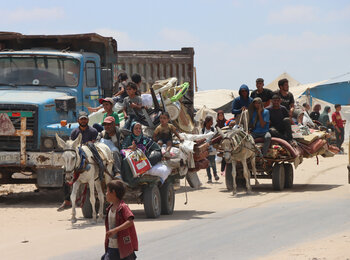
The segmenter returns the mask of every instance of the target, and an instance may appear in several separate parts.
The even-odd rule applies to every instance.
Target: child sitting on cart
[[[160,117],[160,125],[156,128],[154,132],[153,139],[155,141],[161,146],[166,145],[166,153],[163,155],[166,156],[166,157],[170,155],[170,150],[172,146],[173,142],[172,139],[172,135],[175,134],[182,143],[183,139],[180,136],[175,126],[169,123],[170,117],[168,113],[167,112],[163,112]]]

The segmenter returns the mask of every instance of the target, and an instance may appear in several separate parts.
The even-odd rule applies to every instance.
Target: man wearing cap
[[[271,99],[273,95],[273,91],[269,89],[263,88],[264,86],[264,79],[262,78],[257,78],[256,81],[256,90],[252,91],[251,95],[250,95],[253,99],[257,97],[261,98],[264,107],[265,107],[269,106],[270,102]]]
[[[281,99],[279,95],[275,94],[274,94],[271,100],[272,104],[268,107],[267,108],[270,114],[270,132],[273,137],[276,137],[284,139],[287,141],[291,142],[292,140],[291,120],[290,117],[288,110],[283,106],[281,106]]]
[[[98,133],[96,129],[88,125],[89,120],[88,115],[86,112],[82,111],[80,113],[79,111],[78,119],[79,127],[75,129],[71,132],[71,140],[75,140],[81,132],[82,136],[82,144],[84,144],[88,142],[93,142],[96,140]]]
[[[105,141],[103,139],[112,141],[110,142],[105,142],[106,146],[107,144],[111,150],[113,154],[114,160],[113,170],[114,176],[119,173],[121,172],[121,162],[122,160],[120,152],[121,146],[121,133],[120,129],[116,126],[115,122],[115,118],[111,116],[107,116],[104,120],[103,124],[102,125],[104,126],[104,130],[100,133],[97,139],[98,141],[103,142]]]
[[[79,127],[75,129],[71,132],[71,140],[75,140],[79,135],[80,134],[82,134],[82,144],[86,144],[90,142],[95,142],[97,137],[98,133],[96,129],[88,125],[89,120],[88,115],[86,112],[82,111],[80,113],[79,111],[78,119]],[[71,203],[70,199],[71,191],[69,184],[65,182],[63,185],[64,197],[64,201],[61,206],[56,210],[60,211],[70,208],[71,207]]]
[[[105,118],[109,116],[111,116],[115,118],[115,123],[118,127],[120,123],[118,113],[112,110],[115,103],[113,99],[108,97],[106,98],[101,98],[99,101],[102,106],[103,107],[105,112],[103,116],[103,118],[101,124],[103,124]],[[99,124],[96,123],[92,126],[99,132],[103,131],[103,127]]]

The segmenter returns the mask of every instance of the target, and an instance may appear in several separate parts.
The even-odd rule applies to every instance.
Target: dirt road
[[[253,195],[246,195],[242,189],[236,198],[226,191],[222,176],[218,183],[206,184],[205,170],[199,174],[204,185],[200,190],[188,190],[189,203],[184,205],[185,197],[184,188],[177,192],[175,210],[172,216],[161,216],[158,220],[146,219],[141,205],[130,205],[136,217],[136,228],[139,236],[140,252],[138,252],[139,259],[188,259],[229,259],[234,256],[238,259],[350,259],[350,188],[347,177],[347,155],[338,155],[332,158],[320,158],[320,164],[316,165],[316,159],[308,159],[295,171],[295,184],[293,189],[276,192],[271,189],[271,180],[260,180],[260,185],[253,188]],[[0,247],[3,259],[99,259],[103,252],[104,224],[90,225],[78,209],[79,221],[73,226],[69,223],[70,210],[59,213],[55,210],[61,201],[61,193],[33,192],[34,186],[1,186],[0,191],[0,215],[1,227]],[[10,188],[14,192],[6,196],[6,190]],[[22,193],[17,193],[17,189],[22,189]]]

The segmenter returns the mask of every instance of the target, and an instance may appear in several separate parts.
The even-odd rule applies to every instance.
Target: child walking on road
[[[209,155],[207,158],[209,161],[209,166],[207,169],[208,183],[212,183],[212,177],[210,169],[211,167],[213,170],[213,174],[216,181],[220,180],[219,179],[219,177],[217,174],[216,163],[215,159],[216,153],[216,149],[211,146],[210,145],[209,151]],[[213,118],[210,116],[205,117],[204,126],[202,130],[202,134],[206,134],[210,132],[214,132],[215,131],[213,127],[212,128],[213,122]]]
[[[129,208],[122,199],[125,193],[125,186],[121,181],[113,180],[107,184],[106,200],[112,204],[107,209],[105,221],[106,232],[105,241],[105,253],[100,260],[132,260],[136,259],[135,251],[138,251],[138,242],[135,227],[133,222],[134,216]]]

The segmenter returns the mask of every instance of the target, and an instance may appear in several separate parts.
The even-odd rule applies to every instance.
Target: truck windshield
[[[36,56],[26,56],[23,55],[19,56],[4,56],[0,57],[0,81],[1,85],[25,85],[48,86],[64,86],[73,87],[78,85],[79,79],[80,62],[77,59],[60,57]]]

